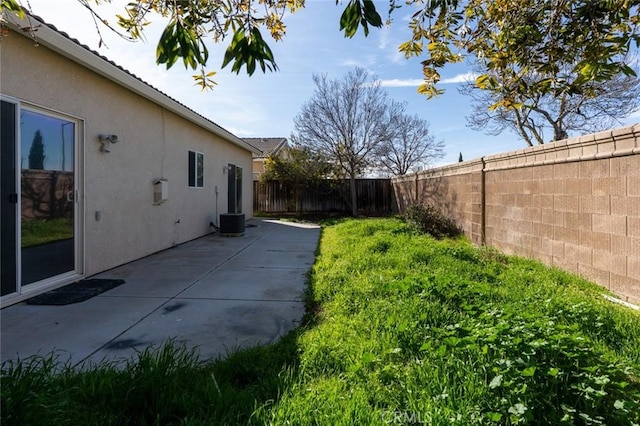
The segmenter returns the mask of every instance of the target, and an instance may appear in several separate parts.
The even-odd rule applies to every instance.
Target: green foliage
[[[569,94],[553,91],[551,81],[559,76],[565,79],[574,79],[578,75],[570,71],[574,64],[564,64],[559,74],[550,74],[546,75],[536,72],[525,73],[519,70],[484,70],[489,73],[479,77],[475,84],[468,82],[459,88],[460,92],[472,97],[472,113],[466,118],[471,128],[484,130],[489,134],[497,135],[506,129],[510,129],[519,134],[529,146],[566,138],[576,133],[593,133],[610,128],[637,109],[640,105],[640,82],[637,78],[618,75],[607,81],[593,81],[583,85],[583,93]],[[513,95],[511,104],[503,104],[504,87],[511,87],[517,84],[522,85],[523,89]],[[533,89],[537,83],[543,81],[547,94],[541,94]],[[545,138],[544,134],[546,130],[552,130],[552,138]]]
[[[274,60],[272,52],[261,36],[259,29],[254,27],[250,31],[246,32],[243,28],[237,30],[229,46],[226,51],[222,65],[223,68],[233,60],[232,72],[239,73],[242,67],[246,65],[247,74],[252,75],[256,67],[257,62],[264,73],[267,68],[271,71],[277,70],[277,66]]]
[[[164,30],[157,45],[156,56],[157,64],[165,64],[167,69],[171,68],[179,58],[182,58],[185,66],[195,69],[201,64],[206,64],[208,57],[208,51],[203,42],[196,37],[196,29],[191,26],[185,25],[185,21],[175,20],[167,25]]]
[[[638,378],[640,355],[640,318],[637,313],[609,304],[598,295],[605,290],[561,271],[544,267],[537,262],[504,256],[494,251],[476,248],[462,240],[435,240],[426,236],[415,236],[403,222],[388,220],[344,221],[323,231],[320,255],[313,270],[312,283],[314,298],[321,306],[317,326],[301,335],[301,370],[306,380],[286,394],[268,419],[275,423],[304,421],[303,408],[319,404],[313,414],[322,418],[340,412],[350,421],[370,423],[370,412],[377,411],[376,419],[388,418],[390,412],[430,424],[632,424],[640,421],[640,382]],[[365,392],[369,396],[352,402],[347,397]],[[348,392],[344,400],[338,397],[341,391]],[[327,381],[340,377],[340,384]]]
[[[375,27],[382,27],[382,20],[375,8],[374,2],[371,0],[350,0],[343,13],[340,19],[340,30],[345,30],[345,37],[352,38],[356,33],[359,25],[361,25],[365,36],[368,36],[369,32],[368,24],[370,24]],[[340,4],[340,0],[336,0],[336,4]]]
[[[328,193],[338,189],[338,182],[332,178],[335,172],[334,167],[322,153],[314,152],[304,146],[294,146],[289,148],[281,154],[269,156],[265,161],[265,171],[260,177],[261,183],[274,180],[279,182],[280,189],[288,194],[287,199],[287,209],[292,210],[300,210],[301,206],[300,201],[304,194],[310,191],[318,193]]]
[[[160,347],[145,349],[134,358],[122,363],[106,362],[74,368],[67,362],[61,362],[59,354],[36,356],[16,362],[2,363],[1,420],[3,425],[44,424],[72,424],[94,425],[113,424],[190,424],[197,425],[218,424],[246,424],[257,405],[265,404],[277,398],[282,388],[289,385],[296,363],[295,333],[290,333],[274,346],[263,348],[252,348],[230,354],[224,361],[219,360],[203,364],[193,351],[171,341]]]
[[[302,187],[319,184],[332,177],[335,173],[334,168],[323,153],[319,152],[315,152],[304,146],[291,146],[282,154],[269,156],[265,162],[265,172],[261,176],[261,180],[278,180],[295,184]]]
[[[143,38],[144,27],[150,24],[149,15],[156,14],[170,19],[158,42],[156,53],[157,62],[169,68],[181,58],[185,66],[194,69],[200,67],[201,71],[194,76],[196,83],[204,88],[212,88],[216,83],[212,79],[216,72],[205,72],[204,67],[208,64],[209,54],[205,42],[209,35],[216,44],[232,36],[222,59],[222,69],[231,63],[232,72],[239,73],[244,67],[248,75],[253,74],[258,66],[264,72],[278,70],[272,51],[261,35],[260,27],[266,28],[275,41],[281,40],[285,33],[285,28],[282,19],[286,12],[293,13],[303,6],[303,0],[292,0],[272,2],[231,0],[227,1],[203,1],[189,0],[178,2],[163,0],[139,1],[127,4],[124,14],[118,16],[118,25],[123,28],[131,39]]]
[[[639,41],[637,16],[639,4],[632,5],[625,1],[594,2],[589,0],[577,0],[561,2],[550,0],[541,1],[519,0],[515,2],[476,0],[469,3],[463,45],[474,57],[479,75],[474,83],[479,91],[467,90],[474,100],[474,114],[468,119],[474,128],[484,128],[491,124],[490,132],[496,134],[508,127],[522,135],[528,145],[545,143],[543,132],[544,127],[553,131],[552,141],[568,138],[570,131],[589,132],[605,130],[638,108],[639,83],[631,66],[634,62],[634,55],[630,55],[632,41]],[[522,13],[511,13],[515,7]]]
[[[430,204],[414,204],[409,206],[403,216],[404,220],[415,230],[422,233],[428,234],[436,238],[455,237],[461,234],[459,226],[452,220],[443,215],[440,210]]]
[[[7,10],[15,13],[20,17],[24,17],[24,11],[21,6],[20,2],[17,0],[2,0],[0,3],[0,12],[4,10]]]

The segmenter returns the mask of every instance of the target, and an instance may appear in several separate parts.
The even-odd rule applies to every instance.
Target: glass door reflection
[[[76,134],[76,123],[64,119],[23,109],[20,115],[21,161],[21,213],[20,218],[21,240],[21,285],[28,285],[58,275],[75,270],[74,217],[75,176],[74,165],[74,153]]]

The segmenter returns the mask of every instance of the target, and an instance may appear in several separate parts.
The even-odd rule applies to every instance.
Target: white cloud
[[[383,87],[415,87],[419,86],[425,82],[421,79],[386,79],[384,80],[380,80],[380,85]]]
[[[386,87],[418,87],[424,83],[424,79],[388,79],[386,80],[380,80],[381,86]],[[476,78],[476,74],[470,72],[466,72],[468,73],[459,74],[452,77],[443,79],[438,82],[438,84],[455,84],[468,82],[472,81]]]
[[[476,74],[472,72],[466,72],[468,73],[459,74],[454,76],[454,77],[442,79],[439,83],[442,84],[450,84],[465,83],[474,81],[477,77],[477,74]]]
[[[348,58],[341,61],[340,64],[341,66],[350,68],[357,67],[370,69],[375,67],[378,61],[378,56],[374,54],[364,54],[357,58]]]
[[[398,50],[396,49],[394,52],[389,55],[390,61],[395,64],[403,64],[407,63],[407,61],[404,54]]]
[[[386,49],[389,43],[390,33],[390,27],[388,26],[384,26],[379,32],[379,37],[378,48],[382,50]]]

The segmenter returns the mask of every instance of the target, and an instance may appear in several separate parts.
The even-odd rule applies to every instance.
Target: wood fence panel
[[[256,213],[350,213],[351,209],[348,200],[350,200],[348,180],[331,181],[328,185],[309,186],[298,188],[295,184],[273,180],[263,182],[254,180],[253,206]],[[379,214],[391,212],[395,204],[390,179],[357,179],[356,184],[358,196],[357,202],[360,212],[366,214]]]

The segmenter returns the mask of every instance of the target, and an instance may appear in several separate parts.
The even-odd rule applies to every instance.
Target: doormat
[[[121,279],[86,279],[42,294],[29,299],[25,303],[35,305],[64,305],[81,302],[114,288],[126,282]]]

